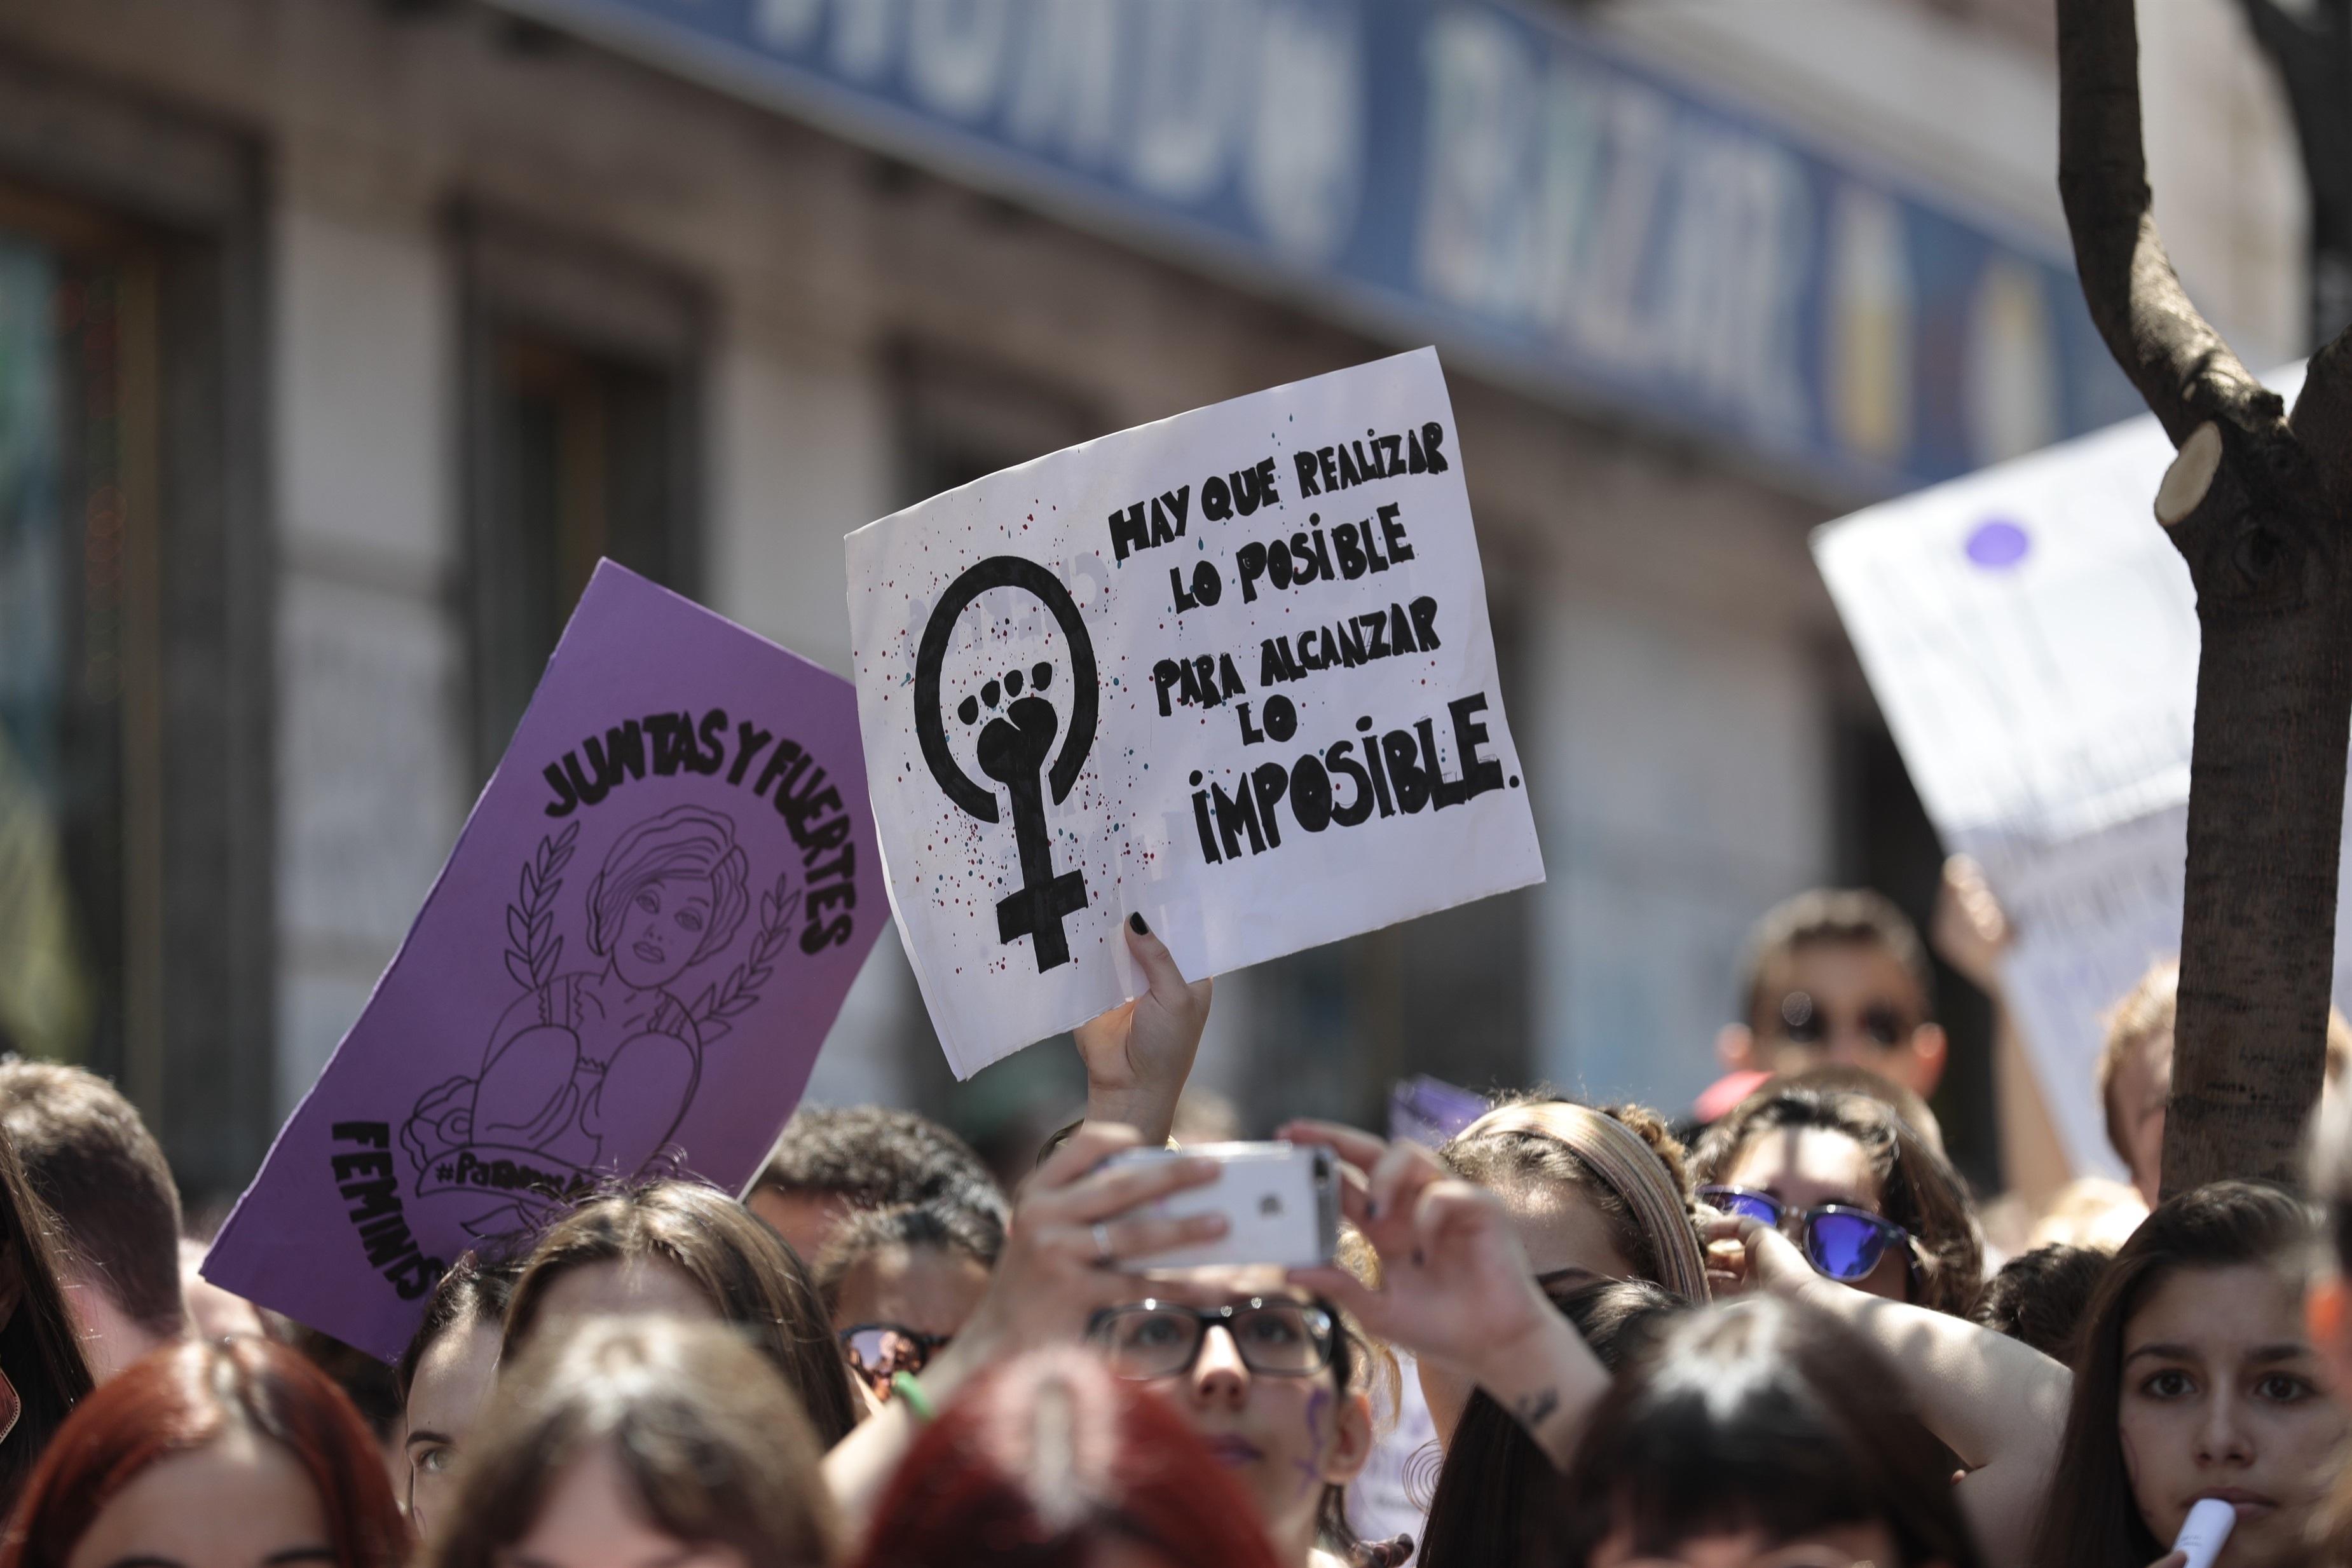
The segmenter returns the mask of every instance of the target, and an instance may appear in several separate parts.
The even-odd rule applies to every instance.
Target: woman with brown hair
[[[1249,1499],[1256,1517],[1285,1568],[1371,1561],[1366,1552],[1386,1552],[1360,1541],[1345,1520],[1346,1490],[1370,1453],[1373,1427],[1374,1351],[1357,1326],[1328,1299],[1286,1280],[1279,1268],[1210,1268],[1173,1271],[1155,1279],[1149,1291],[1107,1306],[1094,1315],[1087,1335],[1117,1375],[1155,1392],[1198,1432]]]
[[[58,1256],[63,1237],[53,1216],[29,1187],[13,1142],[0,1132],[0,1517],[13,1506],[49,1441],[68,1418],[72,1407],[91,1391],[93,1382],[58,1281]]]
[[[456,1462],[488,1401],[497,1377],[503,1321],[520,1270],[520,1261],[470,1251],[461,1255],[437,1282],[412,1339],[394,1368],[404,1423],[403,1451],[407,1474],[404,1502],[414,1528],[424,1534],[454,1491]]]
[[[376,1442],[351,1403],[328,1377],[298,1353],[271,1342],[237,1336],[222,1342],[183,1342],[150,1354],[85,1400],[58,1433],[25,1490],[0,1554],[0,1568],[83,1568],[91,1563],[331,1563],[336,1568],[396,1568],[409,1542]]]
[[[650,1313],[722,1322],[745,1331],[792,1388],[824,1448],[842,1440],[860,1418],[851,1372],[817,1292],[801,1261],[768,1227],[729,1196],[698,1183],[671,1179],[607,1193],[583,1204],[549,1229],[527,1259],[506,1316],[502,1362],[515,1360],[545,1322],[596,1315]]]
[[[425,1568],[490,1568],[520,1562],[553,1568],[625,1568],[653,1561],[681,1568],[824,1568],[833,1562],[841,1531],[822,1477],[819,1446],[794,1395],[767,1356],[716,1323],[639,1319],[550,1325],[501,1379],[498,1399],[467,1454],[456,1497],[426,1548]]]
[[[1869,1343],[1827,1313],[1769,1298],[1723,1304],[1682,1316],[1637,1354],[1595,1410],[1561,1489],[1566,1548],[1547,1560],[1571,1568],[1633,1568],[1657,1562],[1876,1564],[1878,1568],[1976,1568],[1983,1562],[1957,1503],[1939,1448],[1908,1410],[1899,1381]]]
[[[2325,1559],[2314,1531],[2342,1458],[2348,1423],[2304,1324],[2304,1288],[2319,1228],[2315,1209],[2302,1198],[2270,1184],[2225,1180],[2176,1197],[2154,1209],[2106,1268],[2078,1340],[2071,1402],[2032,1562],[2039,1568],[2144,1568],[2169,1549],[2194,1502],[2213,1496],[2232,1503],[2238,1518],[2219,1561],[2222,1568],[2292,1568]]]
[[[1381,1342],[1414,1355],[1423,1368],[1442,1367],[1465,1388],[1476,1388],[1507,1411],[1555,1468],[1566,1464],[1611,1376],[1592,1349],[1549,1298],[1522,1237],[1523,1227],[1497,1193],[1452,1174],[1433,1152],[1409,1140],[1388,1141],[1339,1124],[1304,1121],[1286,1124],[1282,1134],[1296,1143],[1328,1147],[1344,1165],[1340,1209],[1378,1260],[1370,1280],[1339,1265],[1290,1270],[1289,1281],[1345,1312]]]
[[[1542,1272],[1562,1275],[1559,1283],[1578,1288],[1612,1279],[1639,1279],[1659,1285],[1686,1301],[1705,1300],[1703,1264],[1688,1213],[1688,1184],[1683,1146],[1655,1113],[1639,1105],[1591,1106],[1540,1093],[1505,1099],[1464,1129],[1438,1152],[1452,1174],[1499,1193]],[[1541,1269],[1547,1239],[1555,1250],[1589,1255],[1586,1261],[1553,1270]],[[1565,1210],[1582,1221],[1563,1222]]]
[[[1981,1287],[1982,1253],[1964,1184],[1946,1159],[1883,1101],[1863,1093],[1812,1084],[1801,1078],[1769,1085],[1734,1108],[1705,1135],[1692,1158],[1699,1203],[1715,1210],[1749,1218],[1790,1236],[1818,1271],[1862,1291],[1958,1316],[1967,1314]]]
[[[1504,1568],[1556,1561],[1556,1511],[1560,1473],[1513,1416],[1484,1392],[1475,1393],[1455,1428],[1430,1501],[1415,1562],[1423,1568]],[[1647,1281],[1617,1281],[1547,1292],[1559,1311],[1574,1325],[1602,1366],[1613,1374],[1690,1306],[1682,1299]]]

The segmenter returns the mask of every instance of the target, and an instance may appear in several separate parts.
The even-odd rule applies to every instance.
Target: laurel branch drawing
[[[761,925],[744,961],[716,987],[707,987],[688,1009],[702,1041],[709,1044],[729,1032],[733,1019],[755,1006],[760,989],[771,979],[773,962],[788,940],[802,901],[802,892],[788,888],[789,875],[780,873],[773,890],[761,895]]]
[[[535,857],[525,862],[520,872],[518,901],[507,907],[507,928],[511,945],[503,956],[510,977],[527,990],[537,990],[553,979],[564,940],[552,933],[553,909],[562,886],[562,873],[573,853],[579,825],[576,821],[553,837],[542,837]]]

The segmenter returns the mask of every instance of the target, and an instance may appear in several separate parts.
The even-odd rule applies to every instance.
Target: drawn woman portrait
[[[616,841],[587,892],[587,944],[602,966],[560,973],[528,990],[497,1022],[478,1080],[453,1080],[430,1092],[416,1108],[416,1121],[429,1125],[441,1150],[473,1145],[530,1151],[583,1171],[600,1166],[633,1173],[666,1145],[692,1100],[700,1074],[704,1031],[687,998],[672,989],[687,973],[728,947],[748,912],[748,861],[729,818],[697,806],[679,806],[631,828]]]

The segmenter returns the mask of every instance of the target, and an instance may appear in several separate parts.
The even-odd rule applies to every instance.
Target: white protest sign
[[[1860,512],[1816,531],[1812,549],[1922,800],[1948,848],[1977,856],[2018,933],[2003,973],[2009,998],[2071,1160],[2078,1172],[2116,1173],[2095,1084],[2105,1014],[2153,961],[2175,956],[2179,939],[2199,631],[2188,570],[2152,514],[2153,498],[2174,450],[2151,416]],[[2339,906],[2336,995],[2352,993],[2352,920]],[[2271,374],[2266,382],[2291,400],[2303,377],[2301,365]]]
[[[898,926],[940,1037],[960,1077],[1140,992],[1118,925],[1139,912],[1191,977],[1216,974],[1541,880],[1543,873],[1517,753],[1504,712],[1454,417],[1434,350],[1424,350],[1213,405],[1056,453],[944,494],[849,535],[846,559],[856,681],[880,842]]]

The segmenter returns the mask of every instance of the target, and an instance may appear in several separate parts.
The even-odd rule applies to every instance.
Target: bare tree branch
[[[2249,431],[2275,425],[2282,412],[2190,302],[2163,249],[2154,224],[2142,142],[2135,0],[2062,0],[2058,14],[2061,94],[2059,182],[2089,311],[2110,349],[2177,446],[2208,418]]]

